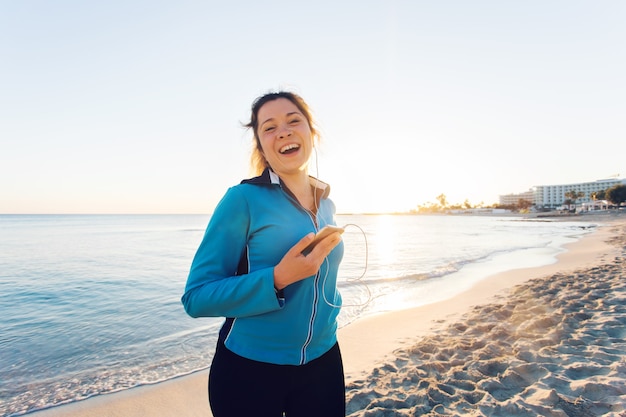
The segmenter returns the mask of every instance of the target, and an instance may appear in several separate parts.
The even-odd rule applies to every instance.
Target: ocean
[[[102,394],[160,382],[207,368],[210,363],[218,330],[223,320],[218,318],[192,319],[186,315],[180,302],[190,264],[209,219],[210,215],[0,215],[0,417],[17,416]],[[485,216],[339,215],[336,223],[347,226],[344,234],[345,254],[340,271],[339,289],[345,302],[339,317],[340,327],[366,315],[430,303],[454,296],[487,276],[503,271],[552,263],[565,244],[578,239],[598,225],[591,222]]]

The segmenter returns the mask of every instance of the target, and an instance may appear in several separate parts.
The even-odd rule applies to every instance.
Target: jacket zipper
[[[312,340],[315,320],[317,315],[318,303],[320,295],[318,287],[320,275],[319,271],[315,274],[312,309],[308,325],[307,336],[301,348],[301,354],[300,365],[304,365],[307,361],[307,356],[306,351]],[[300,208],[308,215],[314,226],[315,233],[320,229],[316,218],[311,211],[307,210],[299,201],[283,188],[282,184],[280,184],[281,189],[286,195],[296,206]]]

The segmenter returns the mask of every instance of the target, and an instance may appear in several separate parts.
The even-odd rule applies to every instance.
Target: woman
[[[251,160],[259,175],[229,189],[216,208],[192,264],[182,301],[186,311],[192,317],[227,317],[220,333],[209,376],[209,400],[214,417],[260,416],[275,417],[334,417],[345,416],[345,389],[342,361],[336,337],[337,317],[342,300],[336,289],[337,271],[344,252],[339,233],[331,233],[309,252],[302,253],[313,239],[314,233],[326,225],[334,223],[335,206],[328,198],[330,186],[308,175],[308,164],[318,137],[308,106],[301,97],[288,91],[262,95],[253,103],[250,122],[246,125],[253,131],[255,145]]]

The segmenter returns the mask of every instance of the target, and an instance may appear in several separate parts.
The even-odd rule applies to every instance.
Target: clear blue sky
[[[250,135],[239,124],[247,120],[252,99],[268,91],[286,87],[301,94],[314,109],[324,137],[312,172],[331,184],[333,198],[340,212],[408,210],[446,193],[449,202],[494,203],[500,194],[523,192],[536,185],[596,181],[626,171],[626,1],[392,1],[172,1],[136,0],[84,1],[0,0],[0,213],[210,213],[227,188],[247,176]]]

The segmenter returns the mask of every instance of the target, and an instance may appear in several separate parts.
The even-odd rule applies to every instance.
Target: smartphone
[[[344,233],[344,228],[336,226],[327,225],[317,232],[313,240],[302,252],[303,255],[308,255],[319,242],[326,237],[331,234],[335,232]]]

